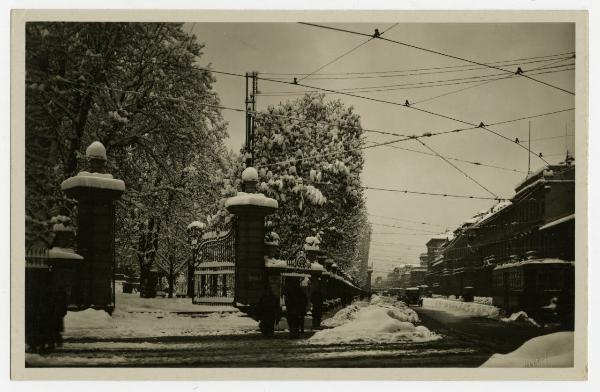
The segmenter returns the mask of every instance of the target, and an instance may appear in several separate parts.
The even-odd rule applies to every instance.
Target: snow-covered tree
[[[125,180],[127,189],[119,205],[117,219],[117,261],[152,265],[159,260],[157,266],[166,271],[175,270],[185,257],[179,240],[185,240],[185,226],[192,220],[209,213],[214,200],[218,196],[217,171],[223,167],[225,124],[218,108],[219,100],[212,88],[214,78],[210,72],[193,66],[202,54],[202,46],[193,35],[183,31],[181,24],[166,23],[35,23],[26,25],[26,205],[29,240],[30,244],[45,235],[40,228],[56,206],[70,207],[58,187],[61,181],[86,167],[83,151],[91,141],[99,140],[106,146],[110,171],[118,178]]]
[[[360,148],[362,131],[359,117],[351,107],[347,108],[338,100],[326,102],[323,95],[307,95],[295,100],[270,107],[263,113],[257,114],[254,144],[254,165],[259,171],[258,191],[278,200],[280,209],[270,218],[273,224],[273,230],[281,236],[280,248],[282,258],[293,258],[302,248],[306,236],[321,235],[323,247],[339,266],[348,270],[359,259],[357,245],[366,218],[363,194],[360,177],[364,161]],[[230,196],[240,189],[240,174],[244,166],[244,154],[235,158],[223,185],[223,196]]]

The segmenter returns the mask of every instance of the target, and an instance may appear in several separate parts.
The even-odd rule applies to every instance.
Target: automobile
[[[423,302],[423,301],[420,290],[418,287],[412,287],[405,289],[405,293],[404,296],[406,300],[406,304],[409,305],[422,306]]]
[[[431,298],[432,296],[432,292],[429,287],[428,285],[421,285],[417,287],[421,290],[420,291],[422,296]]]

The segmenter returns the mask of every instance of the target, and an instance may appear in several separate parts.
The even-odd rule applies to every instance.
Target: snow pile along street
[[[331,319],[324,322],[323,326],[334,326],[332,328],[319,331],[309,339],[309,343],[318,344],[357,343],[366,342],[371,343],[386,342],[415,341],[419,342],[440,339],[439,335],[433,333],[423,326],[415,326],[414,323],[418,322],[418,315],[403,303],[389,298],[374,296],[370,303],[362,301],[353,304],[341,310]]]
[[[534,338],[526,342],[516,350],[507,354],[495,354],[480,367],[526,368],[529,367],[541,368],[550,367],[574,367],[574,332],[559,332],[551,334],[545,335]]]
[[[105,339],[114,338],[137,337],[184,336],[221,335],[256,331],[257,323],[253,320],[240,314],[213,313],[200,317],[185,316],[167,312],[161,313],[130,313],[116,309],[112,316],[101,310],[88,309],[80,312],[69,312],[65,318],[65,327],[64,338],[71,338],[91,337]]]
[[[512,313],[511,316],[504,318],[499,319],[503,322],[510,323],[517,323],[528,324],[532,325],[536,327],[541,327],[535,320],[529,317],[527,313],[523,311],[518,311],[520,312]]]
[[[463,302],[458,300],[454,300],[441,298],[423,298],[423,308],[444,310],[454,314],[475,317],[483,317],[497,319],[500,317],[500,309],[494,306],[471,302]]]
[[[102,310],[87,309],[82,311],[76,312],[69,311],[64,320],[65,329],[63,337],[70,338],[93,337],[103,339],[136,337],[223,335],[256,331],[257,323],[250,318],[246,317],[231,305],[215,306],[205,306],[193,304],[191,298],[142,298],[137,294],[128,294],[117,291],[116,309],[111,316]]]

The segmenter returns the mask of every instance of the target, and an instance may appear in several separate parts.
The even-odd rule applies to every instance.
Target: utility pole
[[[246,81],[246,101],[245,99],[246,107],[246,152],[250,155],[245,158],[246,166],[252,166],[254,163],[254,135],[255,123],[256,101],[256,95],[258,91],[257,80],[257,72],[245,73]]]
[[[531,160],[531,121],[529,121],[528,136],[528,174],[532,173],[531,172],[530,168]]]

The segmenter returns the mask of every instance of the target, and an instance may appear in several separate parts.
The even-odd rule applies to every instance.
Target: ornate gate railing
[[[195,283],[194,292],[193,303],[211,305],[225,305],[234,303],[235,283],[235,219],[231,223],[215,231],[205,233],[198,248],[198,257],[195,265],[194,282]]]

